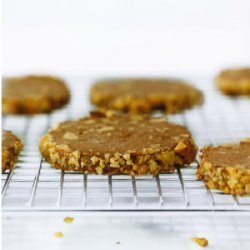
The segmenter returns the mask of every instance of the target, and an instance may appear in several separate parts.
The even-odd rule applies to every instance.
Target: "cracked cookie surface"
[[[5,130],[3,131],[2,132],[2,172],[3,172],[7,169],[13,169],[16,162],[19,154],[23,146],[20,139],[14,135],[11,131],[7,131]]]
[[[111,112],[102,113],[98,112],[93,112],[90,116],[76,121],[67,121],[60,124],[55,128],[51,130],[40,139],[40,151],[43,156],[53,167],[68,171],[78,171],[86,173],[101,174],[119,174],[140,175],[151,174],[155,175],[161,172],[169,173],[174,171],[176,166],[188,165],[194,161],[196,155],[197,149],[190,133],[185,127],[167,122],[163,119],[134,115],[118,115]]]
[[[242,195],[250,193],[250,139],[246,139],[237,144],[228,144],[216,147],[206,147],[201,150],[201,158],[200,165],[197,172],[197,177],[205,182],[208,187],[212,189],[219,189],[225,193],[229,193],[235,195]]]
[[[64,105],[68,103],[70,98],[70,94],[69,90],[66,85],[61,79],[53,77],[47,76],[30,76],[7,78],[3,79],[2,96],[2,109],[4,114],[28,114],[28,115],[44,113],[48,113],[55,109],[61,108]]]
[[[203,96],[201,91],[186,83],[178,80],[158,79],[145,79],[124,79],[102,80],[96,82],[91,89],[90,97],[92,103],[103,109],[110,109],[124,111],[134,113],[149,113],[155,110],[163,110],[168,114],[177,113],[190,108],[203,102]]]
[[[242,95],[250,96],[250,68],[243,68],[239,69],[231,69],[222,71],[222,72],[217,76],[216,81],[217,86],[224,94],[233,96]]]

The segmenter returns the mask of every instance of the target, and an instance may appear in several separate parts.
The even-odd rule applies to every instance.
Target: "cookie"
[[[212,189],[218,189],[228,194],[239,195],[250,194],[250,139],[246,139],[238,144],[229,144],[216,147],[206,147],[201,150],[201,158],[200,165],[197,172],[197,177],[205,182],[208,187]]]
[[[4,114],[31,114],[48,113],[53,110],[59,108],[68,103],[70,98],[70,94],[68,89],[63,81],[57,78],[52,77],[48,76],[23,76],[25,77],[7,78],[3,79],[2,105],[2,109]]]
[[[3,172],[7,169],[13,169],[16,162],[19,154],[23,146],[20,139],[13,134],[12,133],[11,131],[2,131],[2,172]]]
[[[201,104],[203,100],[203,96],[201,92],[194,87],[181,81],[162,79],[115,79],[111,80],[104,80],[96,82],[91,89],[90,99],[92,103],[97,105],[99,108],[126,111],[134,113],[149,113],[155,110],[163,110],[168,114],[176,113],[192,107],[197,104]]]
[[[188,165],[194,161],[196,155],[197,149],[190,133],[185,127],[167,122],[163,119],[132,115],[118,115],[110,111],[105,113],[95,112],[88,117],[75,121],[67,121],[60,124],[51,130],[40,139],[40,151],[42,155],[53,167],[67,171],[77,171],[94,174],[117,174],[140,175],[152,174],[156,175],[160,172],[170,173],[174,171],[176,166]]]
[[[242,68],[240,69],[231,69],[223,71],[218,75],[216,79],[216,83],[218,87],[224,94],[233,96],[240,95],[249,95],[250,97],[250,68]]]

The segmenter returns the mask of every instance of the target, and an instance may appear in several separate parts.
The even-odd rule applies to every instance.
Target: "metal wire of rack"
[[[154,177],[150,176],[133,177],[129,176],[101,176],[62,171],[54,169],[45,161],[41,158],[38,148],[39,137],[43,134],[54,124],[69,119],[74,119],[87,114],[91,107],[88,103],[88,90],[91,80],[80,79],[68,79],[72,90],[72,101],[70,105],[49,115],[40,115],[28,117],[3,116],[3,128],[10,130],[22,138],[25,146],[13,171],[8,171],[2,174],[2,202],[3,210],[56,210],[175,210],[250,210],[250,196],[241,197],[223,194],[218,191],[211,190],[201,181],[197,180],[195,175],[198,163],[193,163],[190,167],[178,168],[174,174],[160,174]],[[250,112],[250,104],[248,99],[231,99],[218,94],[209,84],[207,80],[198,86],[206,93],[205,104],[201,107],[176,115],[168,116],[168,120],[185,125],[190,129],[199,146],[229,142],[236,142],[243,138],[250,136],[249,116]],[[79,106],[82,102],[83,109],[79,111]]]

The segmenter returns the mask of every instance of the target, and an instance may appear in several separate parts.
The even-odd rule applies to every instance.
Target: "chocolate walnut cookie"
[[[75,121],[67,121],[60,124],[55,128],[51,130],[40,139],[40,151],[43,156],[53,167],[68,171],[78,171],[86,173],[99,174],[119,174],[140,175],[151,174],[156,175],[160,172],[164,172],[169,173],[174,171],[176,166],[188,165],[194,161],[196,155],[197,149],[190,133],[185,127],[167,122],[163,119],[131,115],[117,115],[112,112],[101,113],[96,111],[88,117]]]
[[[229,95],[235,96],[238,95],[249,95],[250,97],[250,68],[243,68],[239,69],[235,69],[225,70],[220,73],[217,77],[216,82],[218,87],[224,94]]]
[[[17,160],[19,154],[23,146],[19,138],[18,138],[10,131],[2,131],[2,172],[3,172],[7,169],[13,169],[14,166]]]
[[[212,189],[219,189],[225,193],[229,193],[235,195],[241,195],[250,193],[250,138],[242,141],[238,144],[229,144],[216,147],[206,147],[201,150],[201,158],[200,167],[198,168],[197,175],[198,178],[205,181],[206,185]]]
[[[70,94],[68,89],[63,81],[57,78],[48,76],[24,76],[26,77],[9,78],[3,79],[3,84],[2,105],[3,113],[8,114],[31,114],[48,113],[55,109],[60,108],[64,105],[69,102]]]
[[[93,85],[90,96],[92,103],[103,109],[109,109],[132,112],[133,113],[149,113],[155,110],[164,110],[167,114],[171,114],[179,112],[192,107],[198,104],[201,104],[203,100],[203,96],[201,92],[194,87],[181,81],[162,79],[115,79],[113,80],[105,80],[99,81]]]

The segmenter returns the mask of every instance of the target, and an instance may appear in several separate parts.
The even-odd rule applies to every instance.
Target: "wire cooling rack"
[[[197,180],[195,174],[198,165],[197,161],[189,167],[178,168],[174,174],[161,174],[155,177],[149,176],[132,177],[128,176],[101,176],[61,171],[54,169],[45,161],[41,158],[38,148],[38,139],[53,125],[67,119],[76,119],[87,114],[92,108],[88,100],[89,88],[92,80],[85,78],[72,78],[68,81],[72,91],[72,101],[68,106],[49,115],[23,116],[4,116],[2,121],[4,129],[11,130],[23,140],[25,146],[13,171],[8,171],[2,174],[2,202],[3,210],[137,210],[250,210],[250,196],[242,197],[222,194],[221,192],[212,190],[206,187],[202,181]],[[212,81],[204,79],[195,79],[194,83],[205,93],[205,104],[201,107],[190,110],[177,115],[170,115],[165,119],[187,126],[193,134],[198,146],[231,142],[237,142],[243,138],[250,137],[250,99],[233,99],[223,96],[213,89]]]

